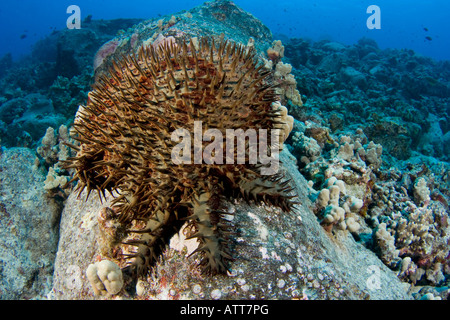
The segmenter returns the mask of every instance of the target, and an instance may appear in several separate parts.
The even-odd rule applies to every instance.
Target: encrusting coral
[[[156,48],[152,46],[142,46],[136,54],[122,57],[121,61],[114,61],[109,73],[100,76],[90,93],[87,105],[79,109],[74,125],[76,133],[72,138],[80,142],[80,146],[70,145],[78,154],[65,162],[65,167],[75,169],[73,181],[78,180],[77,190],[97,191],[101,195],[115,191],[121,194],[114,199],[112,208],[118,221],[133,235],[132,240],[117,239],[137,248],[127,256],[131,261],[125,269],[133,275],[145,275],[152,267],[170,239],[188,220],[191,238],[197,238],[199,242],[198,252],[202,257],[200,264],[204,272],[214,274],[226,272],[232,259],[232,224],[222,204],[225,197],[241,196],[247,200],[263,201],[289,211],[295,203],[293,189],[282,173],[260,174],[268,165],[249,162],[252,154],[247,147],[244,156],[233,142],[234,161],[223,163],[217,161],[219,155],[228,155],[230,145],[216,141],[219,134],[224,137],[228,129],[256,130],[266,129],[270,134],[281,131],[284,140],[292,128],[292,121],[277,102],[276,85],[271,80],[273,73],[257,60],[255,51],[231,42],[202,38],[197,48],[184,41],[165,43]],[[203,134],[208,129],[215,129],[214,142],[209,145],[203,140],[201,147],[188,152],[196,158],[206,148],[213,146],[212,159],[205,156],[202,163],[175,163],[171,157],[177,144],[171,138],[176,129],[185,128],[189,139],[194,134],[197,121],[201,121]],[[267,150],[277,150],[281,148],[280,140],[267,141]],[[239,156],[246,158],[244,163],[237,161]],[[259,140],[258,151],[263,144]]]

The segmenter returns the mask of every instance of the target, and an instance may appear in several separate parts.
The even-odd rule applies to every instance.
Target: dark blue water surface
[[[413,1],[409,0],[310,0],[280,0],[276,1],[236,0],[235,3],[261,20],[271,29],[275,36],[283,34],[289,37],[306,38],[314,40],[326,39],[341,42],[345,44],[352,44],[362,37],[368,37],[376,40],[380,48],[405,48],[412,49],[421,54],[440,60],[450,60],[450,29],[447,22],[450,9],[450,1],[444,0]],[[135,18],[147,19],[190,9],[203,3],[203,0],[171,0],[167,1],[139,0],[120,1],[108,0],[39,0],[18,0],[5,2],[0,6],[0,56],[10,52],[15,59],[29,52],[33,44],[56,29],[66,28],[66,21],[69,16],[65,11],[70,4],[80,6],[82,19],[91,14],[94,19]],[[366,23],[370,15],[366,11],[370,5],[379,6],[381,13],[381,29],[368,29]]]

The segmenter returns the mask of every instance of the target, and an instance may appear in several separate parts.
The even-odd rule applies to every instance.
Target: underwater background
[[[43,1],[22,0],[6,3],[0,7],[0,167],[0,299],[83,299],[121,297],[143,299],[365,299],[449,299],[450,271],[450,122],[450,29],[447,22],[450,2],[444,0],[424,1],[353,0],[279,1],[134,1]],[[196,273],[189,261],[181,254],[164,253],[166,263],[161,262],[156,276],[130,294],[128,288],[113,294],[93,294],[85,270],[91,262],[112,258],[96,247],[97,213],[103,207],[99,201],[82,204],[76,200],[77,193],[64,187],[74,174],[60,164],[76,153],[67,146],[77,143],[69,136],[79,105],[85,105],[95,79],[109,59],[116,59],[150,40],[159,43],[180,31],[203,30],[210,27],[212,33],[221,33],[250,46],[249,37],[256,39],[254,45],[272,70],[282,92],[282,102],[294,120],[282,159],[301,193],[302,214],[279,221],[266,211],[239,203],[230,204],[236,212],[254,212],[235,220],[256,234],[269,234],[269,239],[257,239],[254,251],[263,257],[255,258],[250,247],[240,251],[242,255],[229,279],[206,279]],[[81,29],[68,29],[69,5],[81,8]],[[379,28],[369,28],[372,4],[380,8]],[[260,261],[259,269],[273,271],[273,275],[263,272],[252,278],[253,269],[245,261]],[[171,262],[179,265],[186,280],[175,280],[178,272],[171,269]]]
[[[436,59],[445,60],[450,59],[450,30],[446,27],[450,5],[446,0],[416,1],[399,0],[395,1],[384,0],[374,1],[351,0],[347,1],[331,0],[303,1],[299,0],[274,2],[242,0],[235,3],[261,20],[275,34],[281,34],[291,37],[301,37],[316,40],[326,39],[351,44],[365,36],[374,39],[381,48],[405,48],[412,49],[419,53]],[[31,45],[55,29],[59,30],[65,28],[67,17],[66,10],[69,5],[79,5],[82,19],[90,15],[95,19],[137,18],[148,19],[192,8],[205,2],[200,0],[178,0],[170,1],[170,6],[163,2],[142,0],[118,1],[98,0],[94,2],[85,0],[73,1],[59,1],[45,0],[37,2],[32,0],[22,0],[2,6],[0,10],[0,29],[6,31],[0,34],[0,57],[9,52],[18,57],[29,52]],[[368,15],[365,10],[371,5],[378,5],[382,11],[382,27],[378,30],[370,30],[365,26]]]

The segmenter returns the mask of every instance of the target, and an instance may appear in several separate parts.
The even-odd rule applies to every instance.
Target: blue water
[[[351,45],[364,36],[376,40],[380,48],[405,48],[412,49],[421,54],[440,60],[450,60],[450,29],[447,22],[450,9],[450,0],[440,0],[415,1],[411,0],[344,0],[280,0],[276,1],[236,0],[235,3],[258,18],[270,28],[275,35],[283,34],[289,37],[308,38],[313,40],[328,39]],[[11,51],[15,59],[28,53],[35,42],[49,34],[55,29],[62,29],[66,27],[66,21],[69,16],[66,12],[67,7],[74,4],[80,6],[82,19],[91,14],[94,19],[137,18],[147,19],[190,9],[203,3],[201,0],[177,0],[165,1],[131,0],[127,1],[101,0],[94,1],[82,0],[18,0],[5,2],[0,8],[0,57]],[[366,22],[370,15],[365,10],[371,5],[377,5],[381,10],[381,29],[367,29]]]

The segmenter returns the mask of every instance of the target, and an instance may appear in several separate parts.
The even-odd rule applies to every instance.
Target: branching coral
[[[283,130],[285,139],[292,128],[292,121],[276,101],[275,85],[271,81],[272,72],[264,68],[255,57],[255,51],[235,43],[200,39],[198,49],[183,41],[165,43],[156,48],[152,46],[142,47],[137,54],[124,57],[119,61],[114,61],[109,74],[99,76],[86,106],[79,109],[74,125],[77,134],[73,138],[82,143],[79,147],[72,145],[78,154],[66,162],[66,167],[76,169],[73,181],[78,179],[78,190],[97,191],[100,195],[117,190],[121,195],[113,200],[113,209],[130,234],[141,235],[126,243],[136,247],[135,253],[128,255],[131,260],[127,270],[138,275],[146,274],[162,252],[171,236],[177,232],[186,220],[193,231],[190,236],[201,242],[197,251],[203,258],[201,264],[204,271],[213,274],[226,272],[232,253],[230,238],[234,227],[223,216],[227,214],[222,205],[224,197],[241,196],[248,200],[258,200],[278,206],[287,211],[291,209],[295,196],[288,182],[281,173],[266,175],[260,173],[268,165],[248,162],[252,155],[249,147],[240,155],[233,140],[231,147],[233,157],[224,164],[215,161],[216,155],[228,153],[230,145],[217,143],[210,157],[199,163],[174,162],[172,156],[176,142],[172,139],[174,130],[185,128],[189,139],[201,120],[203,133],[208,129],[214,129],[224,137],[228,129],[256,130],[267,129],[271,134]],[[201,147],[188,152],[195,157],[212,145],[200,140]],[[268,150],[280,149],[279,140],[267,142]],[[237,162],[239,156],[245,157],[244,163]]]
[[[284,56],[284,51],[285,49],[280,40],[277,40],[273,42],[271,47],[267,50],[267,54],[270,60],[272,60],[275,64],[281,60]]]
[[[71,154],[71,149],[65,144],[73,142],[69,136],[68,129],[65,125],[61,125],[58,130],[58,135],[55,134],[55,130],[51,127],[48,128],[45,135],[42,139],[40,145],[37,147],[36,152],[43,160],[45,168],[49,167],[46,178],[44,182],[44,189],[52,195],[58,195],[65,199],[69,194],[64,192],[63,188],[70,179],[68,172],[61,168],[61,161],[65,161]],[[36,158],[35,162],[38,167],[40,163],[39,158]]]
[[[301,107],[303,104],[300,93],[297,89],[297,82],[293,74],[291,74],[292,68],[290,64],[281,62],[281,60],[284,56],[284,47],[281,42],[282,41],[278,40],[273,42],[271,47],[267,51],[267,55],[269,59],[265,61],[266,67],[274,69],[274,81],[278,83],[277,93],[281,96],[283,103],[283,99],[287,99],[295,106]]]
[[[68,180],[69,179],[65,176],[61,176],[52,168],[54,167],[50,167],[45,181],[44,182],[44,189],[49,190],[55,189],[57,188],[61,188],[65,186]]]
[[[57,162],[58,155],[57,142],[57,138],[55,134],[55,130],[51,127],[47,128],[46,133],[42,139],[41,142],[40,146],[38,147],[36,151],[44,160],[46,164],[52,164],[56,162]]]

